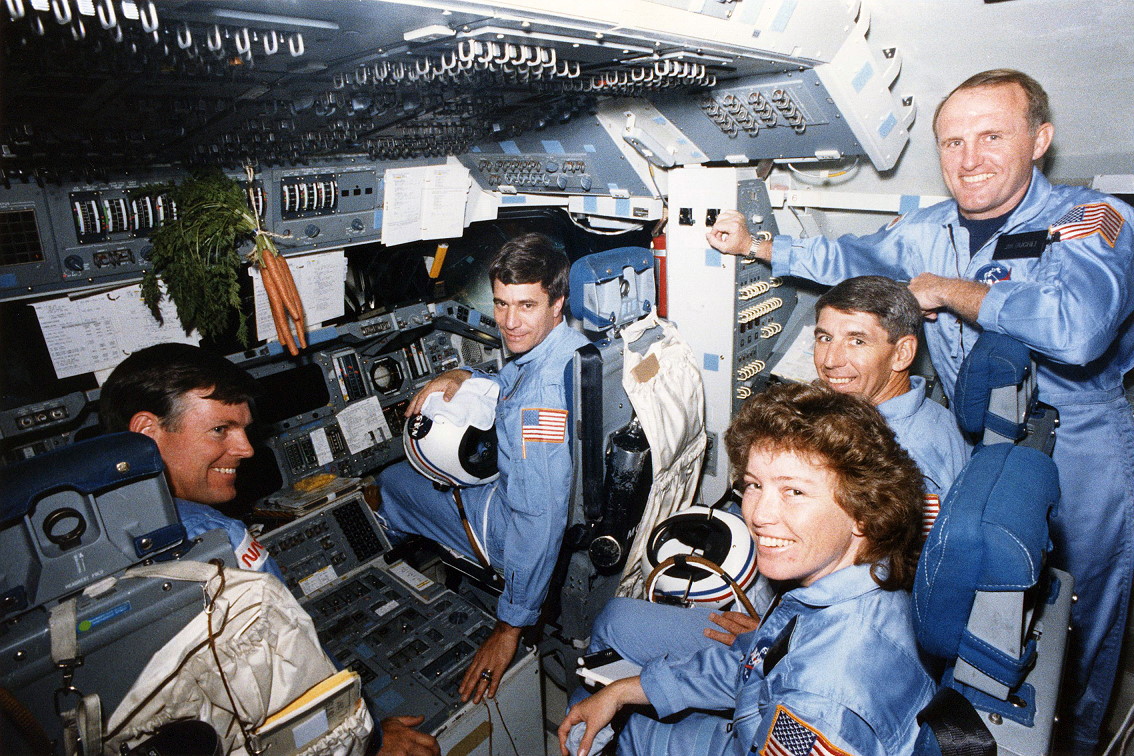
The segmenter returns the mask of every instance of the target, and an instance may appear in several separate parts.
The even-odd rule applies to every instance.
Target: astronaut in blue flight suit
[[[1067,678],[1072,687],[1066,747],[1085,753],[1094,749],[1115,681],[1134,567],[1134,421],[1123,393],[1122,376],[1134,366],[1134,230],[1134,210],[1117,199],[1085,188],[1050,184],[1037,168],[1054,135],[1046,93],[1035,80],[1016,71],[1001,69],[975,75],[954,90],[939,107],[933,121],[944,179],[954,199],[904,215],[879,232],[863,237],[753,240],[738,212],[724,213],[707,237],[718,250],[770,260],[775,275],[793,275],[828,284],[868,272],[907,280],[927,317],[927,345],[947,395],[952,397],[959,366],[983,329],[1004,333],[1030,346],[1038,359],[1039,399],[1057,408],[1061,417],[1053,456],[1060,471],[1061,501],[1053,521],[1054,561],[1073,575],[1079,600],[1074,606]]]
[[[910,587],[916,567],[922,475],[880,416],[865,400],[815,385],[781,384],[756,395],[743,406],[725,436],[732,469],[743,474],[742,515],[757,546],[761,571],[781,593],[758,630],[740,635],[731,646],[711,643],[691,655],[675,649],[647,661],[639,677],[622,678],[573,706],[559,728],[561,752],[566,756],[569,734],[586,731],[573,755],[586,753],[595,737],[624,706],[652,704],[660,720],[644,713],[632,713],[618,736],[619,754],[688,754],[809,753],[881,755],[910,752],[917,735],[916,713],[931,699],[936,686],[921,662],[914,637]],[[613,647],[621,652],[620,638],[613,638]]]
[[[462,497],[470,525],[491,565],[503,574],[504,588],[497,605],[497,626],[475,655],[459,687],[463,700],[492,697],[516,651],[522,627],[535,623],[545,598],[567,521],[572,467],[568,438],[569,402],[565,388],[565,372],[576,350],[588,340],[566,324],[563,313],[569,279],[569,262],[545,235],[527,233],[504,244],[488,268],[493,286],[494,314],[506,346],[515,357],[492,379],[500,386],[496,415],[499,477],[495,483],[463,489]],[[391,531],[423,535],[474,558],[451,493],[437,490],[406,462],[384,469],[379,478],[382,503],[379,513]],[[441,390],[448,400],[472,373],[455,369],[431,381],[415,397],[405,414],[417,414],[428,395]]]
[[[816,322],[813,360],[819,379],[836,391],[863,396],[876,406],[903,447],[912,455],[924,477],[927,510],[935,510],[968,460],[972,449],[962,436],[952,413],[926,396],[925,378],[910,375],[910,368],[916,355],[921,321],[920,306],[906,286],[884,276],[862,276],[846,279],[823,294],[815,304]]]
[[[286,582],[277,564],[267,551],[248,531],[243,522],[225,515],[208,505],[179,498],[175,498],[174,502],[180,519],[186,530],[187,536],[192,539],[212,529],[224,529],[235,554],[237,565],[242,569],[265,571]]]
[[[244,524],[214,508],[236,498],[235,480],[240,462],[255,454],[245,431],[252,421],[250,403],[257,390],[251,376],[223,357],[191,345],[166,342],[134,352],[115,368],[100,391],[99,420],[108,432],[134,431],[154,439],[164,464],[168,482],[180,518],[190,539],[215,528],[225,529],[240,568],[267,572],[283,580],[278,564],[248,532]],[[412,728],[423,721],[420,717],[389,717],[380,723],[369,746],[379,754],[440,754],[435,738]]]
[[[139,432],[154,440],[162,457],[167,478],[179,516],[191,539],[211,529],[225,529],[240,568],[265,571],[283,580],[282,573],[265,548],[252,537],[243,523],[221,513],[214,506],[234,500],[237,470],[240,463],[254,453],[245,431],[253,419],[249,405],[256,387],[250,376],[222,357],[186,344],[158,344],[135,352],[116,367],[100,391],[99,418],[105,430]]]
[[[828,290],[816,303],[814,366],[821,381],[838,392],[861,395],[875,405],[903,447],[913,458],[923,476],[925,503],[922,518],[923,534],[928,532],[942,499],[970,457],[971,449],[959,431],[953,414],[926,396],[924,378],[910,375],[910,367],[916,354],[922,315],[918,303],[905,285],[879,275],[851,278]],[[703,606],[686,609],[626,598],[613,598],[597,617],[591,635],[590,652],[610,647],[616,638],[623,657],[640,664],[664,651],[693,653],[717,640],[730,645],[737,634],[755,629],[755,622],[741,612],[716,612]],[[761,578],[748,594],[758,611],[767,606],[771,595],[767,581]]]

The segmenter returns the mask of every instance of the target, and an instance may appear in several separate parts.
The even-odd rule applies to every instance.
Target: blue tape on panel
[[[499,145],[501,149],[505,154],[512,155],[519,155],[522,153],[514,141],[509,140],[509,141],[500,142]]]
[[[631,213],[631,204],[629,199],[618,199],[615,203],[615,215],[621,217],[630,217]]]
[[[897,124],[897,120],[891,112],[878,129],[879,134],[882,138],[886,138]]]
[[[873,76],[873,67],[868,60],[852,80],[852,86],[856,93],[860,93]]]
[[[390,711],[401,705],[405,699],[397,691],[392,688],[388,688],[379,695],[373,698],[375,706],[381,711]]]
[[[796,0],[784,0],[781,4],[780,8],[771,26],[771,30],[778,33],[782,33],[787,27],[796,9],[797,4]]]
[[[749,0],[740,4],[739,12],[734,18],[734,22],[750,25],[755,25],[759,12],[763,9],[763,4]],[[755,30],[753,36],[759,36],[759,31]]]
[[[721,253],[714,249],[710,248],[705,248],[705,265],[709,267],[719,267],[721,263]]]
[[[565,150],[562,144],[557,140],[542,140],[541,142],[546,153],[553,154],[565,154]]]
[[[131,605],[128,601],[115,606],[95,616],[77,623],[76,628],[78,632],[84,632],[89,631],[101,624],[131,611]]]
[[[588,153],[596,153],[597,151],[593,144],[585,144],[584,147],[584,151]]]
[[[598,208],[598,198],[592,195],[583,197],[584,206],[584,212],[597,212]]]
[[[331,340],[338,337],[338,329],[333,326],[329,326],[308,333],[308,340],[309,344],[319,343]]]
[[[526,203],[526,197],[522,195],[505,195],[501,197],[501,204],[522,204]]]
[[[708,371],[717,372],[719,369],[720,359],[718,355],[705,353],[703,357],[703,369]]]

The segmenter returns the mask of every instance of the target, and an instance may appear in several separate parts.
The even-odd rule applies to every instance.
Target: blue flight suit
[[[462,499],[471,526],[495,569],[502,571],[506,585],[497,605],[497,618],[517,628],[533,624],[538,618],[566,526],[572,474],[569,434],[565,431],[559,440],[539,440],[533,436],[547,436],[532,427],[537,420],[532,410],[543,409],[562,414],[568,428],[570,404],[565,385],[565,372],[576,350],[589,340],[563,322],[557,325],[538,346],[510,361],[497,375],[485,375],[501,386],[496,412],[499,478],[490,484],[462,489]],[[392,531],[424,535],[475,560],[450,491],[439,491],[405,461],[383,470],[379,477],[382,504],[378,514]]]
[[[1117,671],[1134,567],[1134,421],[1123,391],[1122,376],[1134,366],[1134,210],[1114,198],[1086,188],[1052,184],[1034,169],[1029,190],[998,232],[969,259],[969,233],[960,223],[957,205],[952,200],[909,213],[873,235],[798,239],[779,235],[773,242],[773,272],[832,285],[852,276],[878,274],[905,280],[925,272],[992,283],[980,309],[977,329],[945,311],[925,326],[927,347],[947,395],[951,398],[960,364],[983,328],[1008,335],[1028,345],[1037,354],[1039,399],[1059,409],[1060,418],[1054,454],[1063,496],[1053,521],[1054,563],[1072,573],[1079,600],[1073,607],[1068,676],[1074,688],[1072,736],[1076,748],[1089,752],[1095,745]],[[992,260],[1000,237],[1062,226],[1069,237],[1070,212],[1085,204],[1093,207],[1095,222],[1083,222],[1088,235],[1048,243],[1039,255]]]
[[[180,519],[190,539],[195,538],[205,532],[216,529],[224,529],[235,554],[238,567],[266,572],[285,582],[281,571],[274,559],[268,554],[267,549],[251,536],[244,523],[223,514],[211,506],[182,499],[175,498],[174,502]]]
[[[911,456],[922,472],[926,498],[922,533],[927,534],[950,487],[971,456],[971,448],[962,436],[954,416],[949,410],[926,396],[925,379],[920,376],[910,376],[911,389],[876,406],[895,435],[899,443]]]
[[[705,629],[722,630],[708,616],[718,610],[702,607],[677,607],[634,599],[617,597],[610,600],[597,617],[592,629],[589,653],[612,646],[617,638],[621,656],[640,665],[666,651],[673,657],[691,654],[715,642],[703,635]],[[971,455],[971,449],[961,435],[953,415],[941,405],[926,397],[924,377],[911,375],[911,390],[882,403],[878,408],[902,446],[906,449],[922,471],[927,494],[942,500]],[[767,580],[759,579],[747,593],[757,611],[762,612],[774,596]],[[743,611],[734,604],[731,611]]]
[[[837,749],[866,756],[911,752],[917,733],[916,714],[930,701],[936,686],[919,658],[913,630],[911,598],[907,591],[882,591],[869,575],[870,565],[856,565],[838,570],[808,586],[786,592],[758,630],[741,635],[731,648],[714,642],[692,656],[666,655],[648,662],[640,674],[643,690],[662,719],[690,709],[733,712],[731,719],[697,711],[666,723],[641,714],[632,715],[619,736],[619,753],[659,755],[768,753],[769,739],[801,741],[820,737]]]

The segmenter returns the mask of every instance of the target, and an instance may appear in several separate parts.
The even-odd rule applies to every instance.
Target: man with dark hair
[[[179,515],[191,539],[211,529],[225,529],[241,568],[267,571],[283,579],[278,567],[265,550],[248,532],[244,524],[219,512],[214,506],[231,501],[236,495],[236,474],[241,461],[254,453],[245,431],[252,421],[250,403],[256,388],[251,377],[222,356],[188,344],[168,343],[148,347],[132,354],[115,368],[100,391],[99,411],[101,424],[108,432],[133,431],[148,436],[157,444]]]
[[[239,464],[254,453],[245,431],[252,421],[250,403],[257,390],[253,378],[224,357],[191,345],[167,342],[136,351],[117,366],[101,389],[99,404],[100,421],[107,432],[134,431],[154,439],[165,466],[167,479],[180,517],[190,539],[212,529],[225,529],[241,568],[268,572],[283,581],[282,573],[265,548],[252,538],[244,524],[213,508],[232,500],[236,496],[235,482]],[[377,756],[430,756],[440,753],[434,737],[413,729],[423,718],[403,716],[384,719],[370,748],[381,746]]]
[[[573,470],[567,433],[570,421],[564,373],[576,350],[588,341],[564,322],[570,263],[545,235],[526,234],[505,243],[490,264],[495,317],[506,347],[514,356],[498,375],[487,376],[500,387],[494,420],[498,442],[498,481],[461,490],[470,530],[466,531],[450,492],[437,490],[406,462],[385,469],[378,479],[383,503],[379,513],[393,532],[422,534],[473,559],[478,549],[503,576],[504,586],[495,611],[499,622],[473,659],[460,685],[463,699],[493,697],[517,649],[522,628],[537,621],[567,522],[568,501]],[[438,392],[448,401],[473,373],[454,369],[432,380],[413,398],[406,415],[419,414],[428,395]],[[479,544],[469,544],[473,533]]]
[[[961,435],[951,411],[926,397],[925,378],[909,374],[917,351],[922,312],[915,298],[906,286],[884,276],[862,276],[845,280],[822,295],[815,305],[816,319],[814,350],[814,364],[819,378],[837,392],[861,395],[876,406],[898,438],[899,443],[911,454],[924,475],[926,500],[925,525],[930,525],[938,510],[940,502],[967,461],[971,451]]]
[[[1040,400],[1057,408],[1060,418],[1053,457],[1060,471],[1061,501],[1052,521],[1053,564],[1071,572],[1079,599],[1073,608],[1068,671],[1070,713],[1060,719],[1071,731],[1065,750],[1093,752],[1115,680],[1126,621],[1134,563],[1134,425],[1122,378],[1134,365],[1134,209],[1117,199],[1086,188],[1051,184],[1038,168],[1054,136],[1047,98],[1038,82],[1017,70],[998,69],[977,74],[954,89],[936,110],[933,124],[943,177],[953,199],[897,218],[881,231],[865,237],[753,239],[740,213],[722,212],[707,238],[721,252],[750,255],[771,262],[775,276],[791,275],[830,284],[858,274],[880,274],[907,280],[925,315],[927,346],[946,393],[951,397],[962,360],[983,329],[1005,334],[1025,343],[1036,356]]]

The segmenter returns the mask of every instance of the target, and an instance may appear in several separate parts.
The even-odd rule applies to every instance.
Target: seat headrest
[[[962,430],[980,435],[986,427],[1006,438],[1019,441],[1026,434],[1027,425],[1018,418],[1007,418],[989,411],[992,392],[996,389],[1021,385],[1031,375],[1031,353],[1027,346],[1009,336],[985,331],[961,364],[956,384],[953,409]]]
[[[126,432],[97,437],[39,455],[0,469],[0,578],[0,617],[39,607],[186,541],[186,533],[167,485],[158,448],[152,439],[140,433]]]
[[[616,327],[620,328],[648,314],[655,307],[656,291],[652,252],[641,247],[623,247],[585,256],[574,262],[570,272],[570,311],[582,323],[585,330],[601,332]]]
[[[56,491],[70,489],[82,494],[92,494],[142,478],[160,475],[164,469],[158,449],[153,440],[143,434],[132,432],[121,432],[96,437],[18,462],[0,470],[0,523],[8,523],[24,516],[38,500]]]
[[[976,591],[1022,591],[1038,583],[1045,552],[1049,547],[1048,515],[1059,499],[1058,473],[1051,458],[1036,450],[1004,443],[979,448],[950,490],[926,542],[919,562],[913,590],[915,627],[919,644],[928,652],[947,660],[961,655]]]

